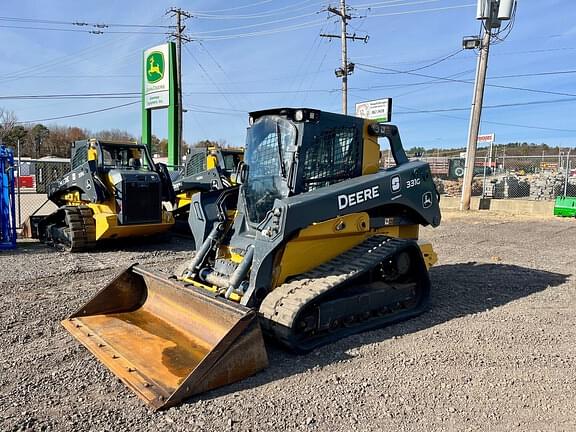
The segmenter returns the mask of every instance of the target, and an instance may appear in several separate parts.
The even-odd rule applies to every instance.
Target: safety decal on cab
[[[427,208],[431,207],[433,202],[432,201],[432,192],[427,192],[423,194],[422,199],[422,207],[426,209]]]
[[[339,210],[340,210],[360,204],[367,201],[372,200],[380,196],[379,186],[378,185],[348,194],[338,195],[338,206]]]

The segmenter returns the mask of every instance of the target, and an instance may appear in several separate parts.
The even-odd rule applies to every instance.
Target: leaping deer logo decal
[[[164,72],[164,59],[162,53],[158,52],[153,52],[148,56],[147,61],[147,68],[146,72],[147,80],[152,83],[159,81],[163,78]]]

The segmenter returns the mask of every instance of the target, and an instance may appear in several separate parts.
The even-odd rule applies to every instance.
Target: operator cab
[[[243,193],[248,221],[257,225],[265,219],[267,213],[273,208],[274,200],[310,191],[362,175],[363,156],[362,130],[365,120],[359,118],[307,109],[294,109],[285,108],[251,113],[247,136],[245,160],[246,167],[243,176]]]
[[[146,147],[137,143],[127,142],[109,142],[92,139],[74,142],[72,146],[72,170],[88,161],[94,161],[98,171],[107,172],[112,169],[133,170],[143,170],[150,171],[154,165]]]

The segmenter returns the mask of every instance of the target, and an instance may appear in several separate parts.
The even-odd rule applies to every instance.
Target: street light
[[[463,49],[475,49],[480,47],[481,45],[481,40],[479,37],[475,36],[465,36],[462,41],[462,45]]]
[[[355,66],[355,64],[353,63],[348,63],[346,67],[346,75],[350,75],[354,72]],[[336,77],[340,78],[344,76],[345,74],[343,68],[337,68],[336,70],[335,68],[335,73]]]

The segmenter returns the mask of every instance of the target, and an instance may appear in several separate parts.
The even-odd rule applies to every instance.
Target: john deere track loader
[[[182,231],[189,231],[188,222],[190,205],[192,197],[195,193],[221,190],[236,186],[236,179],[237,169],[243,159],[243,150],[236,148],[223,148],[216,146],[199,148],[191,148],[186,156],[186,161],[183,169],[179,176],[172,182],[176,198],[173,213],[178,229]]]
[[[33,236],[46,243],[62,245],[73,252],[87,250],[101,240],[152,235],[162,233],[170,229],[174,222],[172,215],[163,209],[163,201],[173,202],[174,195],[169,175],[165,166],[152,161],[145,146],[134,143],[118,142],[106,142],[93,139],[73,142],[71,156],[71,171],[62,178],[48,185],[48,198],[60,208],[49,216],[33,216],[30,221]]]
[[[348,335],[412,317],[426,310],[430,293],[429,267],[437,260],[430,244],[418,240],[419,225],[438,225],[441,218],[436,190],[427,163],[407,160],[396,126],[317,110],[284,108],[251,113],[244,164],[240,170],[240,188],[193,195],[191,206],[191,229],[203,239],[192,258],[172,277],[155,274],[137,265],[129,268],[62,324],[154,409],[174,405],[189,396],[238,380],[268,366],[262,333],[296,352],[305,352]],[[397,166],[384,170],[379,169],[379,137],[387,137]],[[230,220],[230,204],[236,216]]]

